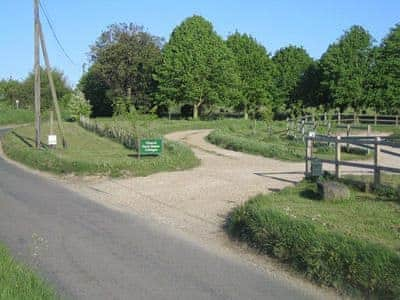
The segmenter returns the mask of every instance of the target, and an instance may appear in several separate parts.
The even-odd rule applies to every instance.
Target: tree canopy
[[[85,77],[86,81],[90,76],[95,76],[103,82],[109,89],[108,93],[116,97],[129,97],[131,102],[138,108],[147,108],[151,106],[152,96],[156,87],[153,75],[155,68],[161,61],[161,53],[162,39],[145,31],[144,27],[133,24],[122,23],[110,25],[100,36],[95,43],[91,46],[90,57],[92,63],[91,74]],[[89,93],[85,96],[92,102],[96,102]],[[102,113],[106,110],[102,109]],[[88,88],[85,89],[88,92]]]
[[[239,80],[233,55],[224,42],[215,32],[211,23],[200,16],[193,16],[185,20],[178,26],[173,31],[169,41],[163,49],[163,63],[157,70],[156,76],[159,86],[159,99],[169,98],[181,104],[189,104],[193,106],[193,118],[197,118],[200,105],[207,104],[223,103],[229,106],[229,101],[237,97]]]
[[[297,101],[302,99],[298,99],[296,92],[299,84],[308,69],[312,67],[313,60],[303,48],[290,45],[290,46],[279,49],[272,58],[277,68],[277,76],[275,76],[276,84],[278,93],[275,101],[280,110],[283,110],[292,105]],[[310,82],[311,76],[311,68],[308,75],[308,80],[302,82],[312,83]]]
[[[243,108],[245,117],[247,119],[249,110],[254,112],[261,107],[272,107],[274,95],[276,91],[273,78],[275,74],[275,68],[264,46],[258,43],[254,38],[249,35],[236,32],[228,37],[226,42],[229,49],[233,52],[240,78],[240,91],[241,93],[239,103]]]
[[[33,107],[34,95],[34,81],[35,77],[34,72],[30,72],[24,80],[20,81],[11,78],[8,80],[2,80],[0,84],[5,100],[13,103],[19,99],[21,107]],[[41,105],[42,109],[48,109],[53,105],[50,87],[46,70],[41,68],[40,74],[41,84]],[[72,92],[71,87],[67,83],[63,72],[56,69],[51,70],[58,98],[62,98],[63,96]]]
[[[400,113],[400,23],[391,29],[389,33],[383,40],[379,48],[376,49],[376,63],[373,74],[372,83],[373,97],[370,102],[371,106],[378,106],[377,109],[384,109],[389,112]]]
[[[367,87],[368,81],[368,76],[372,62],[371,55],[373,39],[371,35],[361,26],[352,26],[337,42],[329,46],[325,54],[321,57],[320,64],[322,72],[321,86],[326,90],[328,98],[326,100],[329,104],[343,108],[350,107],[358,111],[367,105],[368,98]]]

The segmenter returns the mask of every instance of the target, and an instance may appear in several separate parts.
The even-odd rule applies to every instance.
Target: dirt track
[[[323,299],[337,299],[337,295],[333,292],[317,287],[288,271],[282,271],[286,268],[273,260],[258,254],[244,245],[234,243],[228,239],[222,227],[229,211],[252,196],[261,193],[276,191],[297,182],[303,178],[304,163],[297,163],[285,162],[275,160],[222,149],[206,142],[205,137],[209,134],[210,130],[191,131],[179,132],[167,135],[167,139],[184,142],[190,146],[201,161],[201,165],[195,169],[168,173],[160,173],[145,177],[121,179],[97,178],[78,180],[71,178],[66,180],[67,186],[93,200],[114,209],[130,213],[138,214],[162,224],[177,234],[196,243],[207,250],[219,255],[248,264],[280,280],[284,281],[301,289],[312,298]]]

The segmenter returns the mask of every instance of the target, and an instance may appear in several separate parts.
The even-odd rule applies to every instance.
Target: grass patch
[[[53,299],[57,298],[53,289],[51,288],[33,272],[26,267],[14,260],[10,255],[8,251],[4,246],[0,244],[0,299],[8,300],[9,299]]]
[[[221,127],[214,131],[208,136],[208,140],[212,143],[227,149],[283,160],[294,161],[304,161],[305,151],[305,143],[300,139],[292,139],[286,136],[286,122],[274,122],[271,128],[266,123],[260,123],[256,131],[253,130],[253,125],[249,124],[241,127],[237,126],[231,126]],[[316,144],[313,149],[313,156],[326,159],[333,159],[334,155],[334,148],[325,144]],[[355,160],[366,159],[370,157],[365,151],[351,151],[348,153],[344,152],[342,156],[343,160]]]
[[[6,125],[23,124],[33,122],[34,118],[34,114],[33,111],[26,109],[16,109],[11,107],[5,103],[0,103],[0,124],[1,126]]]
[[[122,145],[89,132],[74,123],[64,123],[66,136],[69,146],[65,151],[60,145],[57,149],[49,149],[46,147],[40,150],[34,149],[34,129],[30,126],[17,128],[13,131],[8,133],[3,139],[3,150],[9,157],[24,164],[36,169],[62,174],[73,173],[79,175],[92,175],[96,174],[114,176],[145,176],[156,172],[181,170],[197,166],[199,162],[190,149],[179,143],[169,142],[165,142],[163,154],[158,157],[143,157],[138,159],[133,151],[126,148]],[[42,130],[42,139],[43,145],[47,143],[48,126],[43,123]]]
[[[142,137],[156,137],[177,131],[201,129],[215,129],[207,138],[209,142],[221,147],[227,149],[284,160],[295,161],[303,161],[305,153],[305,143],[300,139],[290,139],[286,137],[286,122],[274,122],[271,124],[259,121],[255,123],[251,120],[235,119],[228,119],[209,121],[167,120],[163,119],[147,120],[140,120],[136,122],[135,130],[130,122],[106,118],[100,118],[95,121],[104,125],[120,127]],[[333,147],[329,147],[322,145],[314,148],[316,156],[322,158],[333,158],[334,152]],[[355,152],[349,153],[343,153],[342,158],[346,160],[366,159],[371,156],[363,152]]]
[[[400,205],[389,201],[377,201],[377,195],[351,190],[351,199],[334,202],[318,201],[316,184],[308,181],[304,181],[293,187],[287,188],[277,193],[257,196],[234,210],[227,220],[227,229],[230,234],[245,241],[264,252],[289,264],[315,282],[336,288],[354,295],[361,295],[373,298],[396,299],[400,298],[400,217]]]

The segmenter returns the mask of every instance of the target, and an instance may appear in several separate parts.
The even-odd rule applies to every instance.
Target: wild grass
[[[19,299],[57,299],[55,291],[36,274],[25,266],[17,262],[10,254],[4,245],[0,244],[0,300]]]

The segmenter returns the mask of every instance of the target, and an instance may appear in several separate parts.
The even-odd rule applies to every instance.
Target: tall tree
[[[371,104],[379,110],[385,109],[390,112],[400,113],[400,23],[393,28],[392,28],[387,36],[383,40],[379,48],[376,49],[376,63],[373,74],[372,83],[372,88],[373,96],[371,99]]]
[[[366,87],[369,69],[372,63],[371,59],[371,55],[373,40],[372,36],[361,26],[352,26],[337,42],[329,46],[326,52],[321,58],[320,63],[322,74],[321,86],[328,91],[328,97],[327,101],[334,105],[342,108],[351,107],[357,112],[367,105],[368,95]]]
[[[81,78],[77,87],[84,93],[85,97],[91,104],[93,109],[92,114],[94,117],[101,116],[111,116],[113,113],[113,105],[112,100],[109,94],[111,90],[104,77],[102,73],[98,70],[98,66],[96,65],[91,66],[87,72]]]
[[[297,114],[301,114],[304,107],[316,107],[320,105],[324,105],[326,109],[329,108],[329,103],[324,102],[324,99],[326,99],[326,90],[321,88],[321,69],[318,62],[314,62],[309,65],[302,75],[299,81],[290,95],[290,101],[293,113]]]
[[[26,107],[31,107],[33,103],[34,95],[34,82],[35,78],[34,72],[30,72],[25,79],[16,86],[15,80],[12,85],[14,88],[10,91],[14,91],[7,97],[11,100],[20,100],[20,105]],[[41,105],[42,109],[46,109],[51,108],[53,104],[51,92],[47,74],[45,70],[41,69]],[[72,92],[71,88],[68,84],[64,75],[61,71],[54,69],[51,70],[58,98],[62,98],[63,96]],[[17,89],[14,87],[18,87]]]
[[[290,46],[279,49],[272,58],[276,66],[277,70],[276,83],[278,91],[277,104],[282,108],[290,107],[295,104],[297,100],[303,100],[301,99],[296,99],[296,91],[300,82],[308,69],[308,78],[302,83],[308,82],[310,83],[313,66],[312,68],[313,60],[303,48],[290,45]]]
[[[239,79],[237,74],[233,55],[224,42],[214,31],[211,23],[200,16],[193,16],[185,20],[178,26],[174,30],[169,41],[163,49],[163,63],[158,69],[155,76],[159,83],[159,99],[172,99],[178,103],[183,104],[189,104],[193,106],[193,118],[198,119],[200,105],[207,104],[224,103],[225,105],[233,98],[237,97],[237,88],[239,83]]]
[[[161,61],[161,53],[162,39],[145,31],[143,27],[138,25],[121,23],[122,24],[114,24],[108,27],[91,47],[90,56],[91,61],[96,67],[97,73],[101,75],[105,82],[110,88],[115,96],[120,96],[131,97],[134,104],[139,107],[148,107],[152,100],[152,95],[156,87],[153,75],[155,68]]]
[[[231,49],[234,54],[240,78],[240,83],[241,99],[238,104],[243,107],[245,119],[248,119],[248,111],[252,111],[255,112],[258,107],[262,106],[271,107],[274,98],[275,88],[273,79],[275,68],[265,48],[249,35],[236,32],[228,37],[226,42],[228,47]]]

